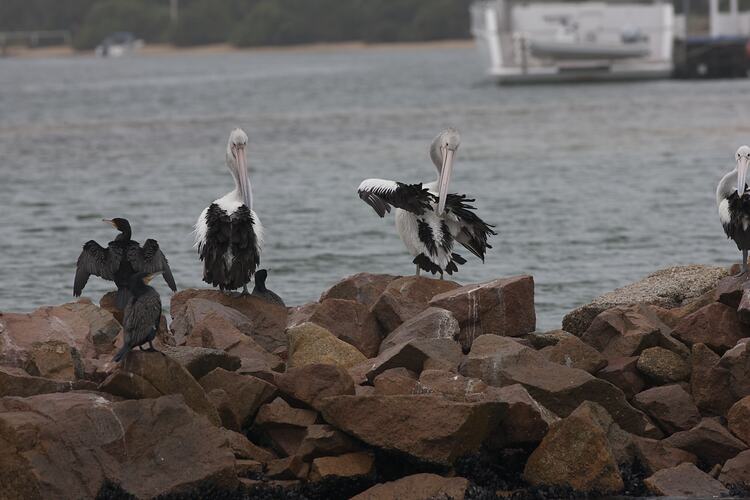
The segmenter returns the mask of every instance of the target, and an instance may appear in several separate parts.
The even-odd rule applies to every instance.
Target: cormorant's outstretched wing
[[[475,255],[484,261],[486,249],[493,248],[487,242],[489,236],[498,234],[492,229],[494,226],[486,223],[474,213],[475,207],[469,205],[476,200],[467,198],[466,195],[448,194],[446,200],[445,212],[453,217],[449,217],[449,225],[453,226],[456,240]]]
[[[95,240],[91,240],[84,244],[83,249],[77,261],[77,266],[74,281],[74,296],[79,297],[90,276],[94,275],[110,281],[114,281],[114,276],[119,267],[122,256],[121,249],[111,244],[108,248],[101,247]]]
[[[156,240],[152,239],[147,239],[142,248],[137,242],[133,241],[127,246],[127,257],[133,268],[137,272],[143,272],[154,273],[161,272],[164,278],[171,290],[176,291],[177,289],[170,267],[166,258],[160,249]]]
[[[423,188],[422,184],[408,184],[382,179],[365,179],[358,188],[359,197],[374,209],[380,217],[384,217],[386,213],[390,212],[391,206],[408,211],[417,215],[422,215],[425,211],[433,209],[431,203],[436,201],[435,196],[429,192],[427,188]]]

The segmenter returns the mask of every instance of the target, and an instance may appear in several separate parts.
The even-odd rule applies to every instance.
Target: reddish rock
[[[683,463],[697,463],[697,457],[693,454],[670,445],[666,442],[647,438],[638,437],[634,437],[633,442],[634,455],[642,466],[647,474],[652,474],[660,470],[674,467]]]
[[[391,281],[372,307],[373,311],[386,334],[390,333],[407,320],[417,315],[427,308],[430,300],[436,295],[460,287],[457,283],[450,281],[433,279],[415,276],[408,276]]]
[[[750,289],[745,289],[743,292],[742,297],[739,304],[738,303],[737,312],[738,320],[745,325],[750,325]]]
[[[691,370],[690,364],[678,354],[661,347],[654,347],[643,350],[637,362],[637,366],[638,370],[649,378],[660,384],[665,384],[683,381],[689,378]]]
[[[199,380],[200,384],[207,393],[218,389],[224,391],[227,397],[217,409],[221,417],[223,426],[231,430],[239,431],[248,425],[260,407],[274,399],[276,392],[276,387],[264,381],[254,377],[227,371],[221,368],[217,368]]]
[[[261,407],[255,419],[254,429],[262,433],[271,444],[276,452],[283,456],[291,456],[295,454],[305,436],[307,427],[315,423],[317,419],[317,412],[290,407],[282,398],[277,398],[272,402]]]
[[[626,397],[630,399],[636,394],[642,391],[645,385],[644,379],[637,369],[638,356],[632,357],[622,357],[609,359],[607,366],[596,373],[596,377],[606,380],[622,390]]]
[[[262,463],[266,463],[278,457],[273,452],[256,445],[248,440],[244,435],[237,432],[222,428],[236,459],[252,460]]]
[[[719,361],[718,368],[725,370],[730,391],[735,401],[744,397],[750,395],[750,343],[742,341],[724,354]]]
[[[337,477],[342,478],[351,478],[365,476],[369,476],[374,474],[374,457],[371,453],[363,452],[356,452],[334,457],[323,457],[317,458],[313,461],[309,477],[311,481],[319,481],[325,479]]]
[[[690,346],[699,343],[704,344],[720,354],[735,346],[738,340],[744,337],[750,336],[750,327],[739,322],[735,308],[717,302],[708,305],[683,319],[674,330],[673,334],[676,338]]]
[[[577,338],[576,336],[563,330],[558,329],[545,332],[533,332],[523,337],[524,339],[529,341],[531,345],[534,349],[540,350],[546,347],[556,346],[560,341],[572,338]]]
[[[377,356],[382,338],[379,325],[374,315],[366,305],[351,300],[335,299],[327,299],[319,303],[309,304],[298,309],[290,315],[288,327],[290,327],[309,322],[319,325],[331,332],[336,337],[354,346],[368,358]]]
[[[416,374],[420,373],[424,369],[444,369],[456,371],[463,358],[459,344],[449,339],[418,339],[399,344],[382,352],[378,357],[369,361],[370,367],[366,375],[367,379],[371,381],[382,372],[394,368],[405,368]]]
[[[750,449],[742,452],[732,459],[727,460],[723,467],[719,476],[719,480],[724,484],[728,486],[732,486],[737,485],[746,488],[750,485]]]
[[[99,307],[111,313],[116,320],[122,325],[123,319],[123,311],[116,307],[116,298],[117,292],[106,292],[101,298],[99,302]]]
[[[345,278],[335,284],[320,296],[321,302],[327,299],[338,299],[351,300],[365,305],[369,307],[373,305],[384,291],[389,283],[399,277],[397,276],[382,274],[359,273]]]
[[[34,344],[30,352],[30,358],[28,363],[26,369],[30,374],[50,379],[65,381],[71,381],[84,377],[84,371],[83,364],[78,350],[74,347],[63,341],[52,340],[46,342]]]
[[[730,492],[717,480],[703,472],[694,465],[689,463],[685,463],[675,467],[661,470],[644,480],[645,486],[655,495],[675,497],[694,497],[713,498],[722,496]]]
[[[720,280],[717,285],[714,296],[717,301],[735,309],[737,309],[740,303],[744,291],[750,283],[748,284],[747,275],[735,276],[728,276]]]
[[[270,303],[260,298],[251,295],[241,296],[227,294],[218,290],[210,289],[185,289],[172,296],[170,312],[175,322],[185,313],[186,302],[192,299],[202,299],[221,304],[235,310],[247,317],[252,324],[252,331],[248,332],[252,339],[265,349],[270,352],[277,348],[286,344],[286,338],[284,332],[286,327],[288,313],[285,307]]]
[[[577,409],[567,417],[552,426],[549,432],[528,459],[523,473],[524,479],[533,485],[553,485],[573,488],[575,491],[605,493],[617,493],[624,487],[616,458],[607,440],[607,430],[602,427],[598,419],[584,409]]]
[[[228,371],[236,371],[241,365],[241,361],[239,357],[230,354],[222,350],[199,347],[177,346],[164,348],[160,351],[179,363],[188,370],[193,377],[197,380],[217,368],[221,368]]]
[[[475,403],[460,403],[433,396],[420,395],[396,396],[341,396],[325,399],[322,414],[327,422],[373,446],[392,451],[398,451],[428,462],[449,465],[459,457],[478,450],[484,440],[498,425],[503,412],[503,405],[495,402]]]
[[[532,397],[554,413],[562,417],[567,416],[584,401],[591,401],[601,404],[621,427],[629,432],[648,437],[661,437],[661,433],[648,419],[644,414],[629,405],[623,393],[613,385],[605,381],[594,377],[585,371],[558,365],[547,360],[538,352],[521,344],[510,338],[490,335],[486,335],[476,339],[469,354],[461,366],[460,372],[465,376],[481,379],[488,384],[499,387],[519,383],[523,385]]]
[[[411,340],[422,339],[457,339],[460,332],[458,321],[454,317],[452,313],[444,309],[434,307],[430,307],[415,316],[407,320],[397,328],[390,333],[381,343],[379,351],[381,353],[386,350],[395,346]]]
[[[727,415],[728,427],[731,432],[747,444],[750,443],[750,396],[746,396],[732,406]]]
[[[394,368],[385,371],[375,377],[373,384],[377,395],[387,396],[388,395],[398,395],[413,394],[418,391],[418,382],[414,373],[405,368]]]
[[[311,323],[304,323],[288,329],[287,333],[289,353],[287,363],[287,368],[297,368],[312,364],[331,364],[347,368],[354,366],[365,361],[365,356],[352,345],[337,338],[330,332],[321,326]]]
[[[440,498],[445,498],[453,500],[463,500],[469,484],[468,480],[458,477],[446,478],[433,474],[417,474],[402,478],[396,481],[378,484],[355,496],[350,500],[391,500],[395,499],[424,500],[432,500]]]
[[[541,352],[549,361],[569,367],[583,370],[589,373],[596,373],[607,365],[607,360],[595,349],[576,337],[571,335],[569,338],[562,339],[554,345],[542,349]]]
[[[689,430],[700,422],[701,416],[690,396],[680,385],[675,384],[666,386],[654,387],[636,395],[633,400],[634,404],[654,419],[668,435],[678,431]]]
[[[694,400],[701,412],[711,415],[725,415],[735,400],[729,386],[729,376],[727,370],[719,366],[719,356],[704,344],[693,344],[691,357],[692,363],[691,384],[691,393]]]
[[[356,451],[360,448],[351,437],[328,425],[322,424],[314,424],[307,427],[305,435],[296,451],[296,455],[300,456],[304,461],[322,456],[337,455]]]
[[[128,399],[137,399],[152,398],[164,395],[175,394],[182,394],[187,405],[196,412],[205,416],[215,425],[220,425],[220,419],[214,407],[207,398],[203,389],[184,367],[169,357],[159,352],[131,351],[124,359],[121,364],[98,388],[102,391]]]
[[[106,482],[119,485],[125,494],[141,498],[184,494],[201,485],[211,485],[218,489],[234,490],[237,484],[234,456],[223,431],[193,412],[183,401],[181,395],[134,401],[111,402],[94,393],[43,394],[28,398],[3,398],[0,402],[0,460],[0,498],[95,498]],[[155,457],[158,457],[158,473],[154,473]],[[200,460],[185,460],[185,457],[200,457]]]
[[[722,464],[727,460],[735,456],[747,448],[747,445],[735,437],[714,418],[703,418],[700,423],[690,430],[677,432],[665,440],[668,444],[687,451],[696,455],[709,464]]]
[[[536,323],[534,303],[534,282],[532,276],[525,275],[468,285],[434,296],[430,301],[431,306],[442,308],[451,312],[459,323],[461,328],[460,341],[464,349],[468,351],[474,339],[482,334],[490,334],[517,337],[534,331]]]
[[[73,384],[70,382],[65,382],[39,377],[32,376],[20,368],[8,367],[0,366],[0,397],[11,396],[26,397],[43,394],[73,390]]]
[[[228,323],[248,336],[252,335],[253,329],[253,324],[249,318],[240,312],[215,301],[202,298],[193,298],[184,302],[180,307],[179,312],[173,308],[172,314],[173,320],[171,325],[171,329],[178,344],[182,344],[192,333],[196,326],[202,323],[209,317]]]
[[[264,464],[258,461],[254,460],[247,460],[243,459],[236,461],[236,472],[238,477],[254,477],[263,473]]]
[[[307,479],[310,467],[307,463],[303,462],[301,458],[297,456],[291,456],[270,461],[267,465],[266,474],[269,478],[283,480]]]
[[[581,337],[583,341],[601,352],[607,359],[639,355],[644,349],[660,345],[662,337],[662,330],[669,330],[653,311],[643,304],[625,307],[618,307],[604,311],[596,317]]]
[[[338,366],[325,364],[312,364],[297,368],[291,368],[285,373],[275,376],[275,383],[279,390],[294,400],[317,409],[322,399],[329,396],[350,395],[355,394],[354,382],[346,370]]]

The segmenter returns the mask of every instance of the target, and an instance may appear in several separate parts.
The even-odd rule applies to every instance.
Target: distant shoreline
[[[228,44],[216,44],[187,47],[179,47],[168,44],[148,44],[136,52],[139,55],[190,54],[213,54],[255,52],[309,52],[318,53],[342,51],[424,49],[441,47],[446,48],[469,48],[474,46],[474,41],[469,39],[432,41],[380,43],[348,42],[320,43],[280,46],[238,47]],[[93,51],[75,51],[70,47],[57,46],[39,48],[9,47],[8,52],[8,58],[43,58],[66,57],[94,57]]]

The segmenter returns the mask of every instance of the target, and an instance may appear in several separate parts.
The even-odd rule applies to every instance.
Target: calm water
[[[135,239],[157,238],[171,263],[179,288],[201,286],[201,268],[192,245],[191,227],[203,207],[233,187],[222,157],[230,128],[241,125],[250,135],[249,162],[258,212],[268,230],[263,266],[270,269],[269,286],[293,305],[312,300],[337,279],[359,271],[412,274],[413,266],[396,234],[392,219],[381,220],[356,196],[356,186],[366,176],[410,181],[433,180],[434,172],[426,151],[432,137],[447,124],[460,128],[463,137],[451,189],[475,195],[481,216],[497,225],[500,232],[484,266],[470,255],[457,278],[463,283],[522,273],[534,274],[540,328],[556,327],[567,310],[665,265],[694,263],[727,264],[736,258],[736,249],[725,239],[715,213],[714,190],[720,176],[731,168],[736,146],[750,142],[750,81],[640,83],[499,88],[483,80],[481,66],[473,49],[416,49],[321,52],[143,56],[116,60],[84,58],[45,60],[0,60],[0,310],[23,310],[70,300],[75,261],[84,241],[94,238],[104,245],[114,234],[99,218],[121,216],[132,220]],[[96,298],[110,287],[93,277],[85,293]],[[158,289],[167,297],[170,290],[159,279]]]

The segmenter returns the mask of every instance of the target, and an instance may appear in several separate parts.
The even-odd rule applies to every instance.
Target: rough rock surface
[[[330,396],[351,395],[355,394],[354,382],[346,370],[336,365],[322,364],[311,364],[296,368],[291,368],[286,372],[275,377],[275,383],[279,390],[294,400],[318,409],[323,399]]]
[[[750,443],[750,396],[748,396],[743,398],[732,406],[729,410],[727,415],[728,427],[731,432],[747,444]]]
[[[687,431],[678,432],[666,439],[667,443],[678,448],[691,452],[710,464],[722,464],[727,460],[735,456],[746,449],[747,445],[735,437],[714,418],[704,418],[698,425]]]
[[[242,375],[235,372],[226,371],[222,368],[217,368],[200,379],[199,383],[208,394],[215,390],[222,390],[227,397],[220,397],[216,400],[219,404],[214,403],[221,418],[222,425],[230,430],[240,431],[249,424],[261,406],[273,400],[276,394],[276,387],[260,379],[247,375]]]
[[[411,340],[422,339],[457,339],[460,332],[460,328],[458,322],[455,318],[452,313],[444,309],[434,307],[430,307],[415,316],[407,320],[397,328],[390,333],[381,343],[379,351],[381,353],[386,350],[395,346]]]
[[[541,352],[548,360],[567,367],[580,369],[592,374],[596,373],[608,364],[607,360],[598,351],[574,336],[568,338],[562,339],[554,345],[543,348]]]
[[[414,276],[409,276],[396,279],[390,282],[384,291],[373,305],[372,310],[383,328],[385,334],[390,333],[407,320],[417,315],[427,308],[430,300],[436,295],[460,287],[457,283],[446,280],[440,280]]]
[[[314,459],[310,472],[310,480],[315,481],[336,477],[344,477],[346,478],[371,475],[374,473],[374,457],[371,453],[363,452],[355,452],[333,457],[322,457]]]
[[[634,404],[654,419],[667,434],[690,429],[700,422],[701,416],[691,397],[679,384],[655,387],[637,394],[634,398]]]
[[[347,435],[331,426],[324,424],[313,424],[306,427],[306,432],[296,451],[296,455],[307,461],[322,456],[332,456],[357,451],[360,447],[355,440]]]
[[[365,356],[353,346],[337,338],[327,330],[312,323],[305,323],[292,327],[287,332],[289,352],[288,353],[287,368],[296,368],[311,364],[332,364],[346,368],[351,367],[366,360]]]
[[[746,342],[744,339],[734,347],[726,352],[721,358],[717,366],[719,370],[724,370],[725,375],[728,382],[729,388],[734,401],[750,395],[750,342]]]
[[[405,368],[399,367],[386,370],[373,379],[373,385],[375,389],[375,393],[379,395],[397,395],[412,394],[420,392],[419,382],[417,380],[416,374]]]
[[[697,463],[697,457],[693,454],[675,447],[663,441],[646,438],[636,437],[633,441],[633,445],[634,455],[643,467],[646,473],[652,474],[660,470],[674,467],[683,463]]]
[[[254,421],[254,431],[263,434],[270,443],[275,451],[283,457],[294,455],[305,437],[307,428],[317,422],[317,413],[309,410],[292,407],[281,398],[277,399],[261,407]]]
[[[722,468],[719,479],[722,483],[728,486],[733,485],[737,485],[746,488],[750,486],[750,449],[742,452],[735,457],[727,461]]]
[[[25,368],[30,374],[50,379],[65,381],[72,381],[84,377],[84,369],[80,354],[76,348],[63,341],[52,340],[46,342],[36,343],[32,345],[29,362]]]
[[[598,297],[588,304],[580,307],[566,315],[563,320],[563,329],[580,336],[589,326],[595,317],[605,310],[620,306],[627,306],[635,304],[652,304],[669,309],[682,306],[710,291],[717,285],[720,279],[728,275],[728,271],[721,267],[697,265],[670,267],[651,274],[641,280]]]
[[[667,341],[664,333],[670,330],[659,318],[653,309],[647,306],[639,305],[618,307],[604,311],[593,320],[587,330],[582,334],[581,339],[601,352],[607,359],[639,355],[644,349],[661,345]]]
[[[718,353],[721,354],[734,347],[741,338],[750,336],[750,326],[740,323],[737,314],[736,309],[721,303],[715,302],[704,307],[683,319],[675,328],[673,333],[676,338],[690,346],[697,343],[703,343]]]
[[[729,375],[726,369],[719,366],[720,358],[716,353],[704,344],[693,344],[691,357],[692,363],[692,370],[690,384],[692,397],[698,407],[704,414],[713,415],[725,415],[735,400],[729,385]]]
[[[179,363],[189,371],[196,381],[216,368],[221,368],[228,371],[235,371],[241,366],[241,362],[240,358],[222,350],[199,347],[176,346],[162,348],[162,352]]]
[[[689,378],[691,369],[690,364],[680,356],[669,350],[659,347],[651,347],[642,352],[637,362],[637,367],[640,372],[656,382],[661,384],[665,384],[683,381]]]
[[[714,498],[730,493],[718,480],[703,472],[694,465],[689,463],[685,463],[669,469],[664,469],[645,479],[644,483],[649,490],[656,495],[676,497]]]
[[[638,356],[632,357],[621,357],[608,359],[608,365],[596,373],[596,377],[606,380],[622,390],[626,397],[630,399],[636,394],[642,391],[645,385],[644,378],[637,369]]]
[[[460,477],[445,478],[434,474],[426,474],[422,473],[404,477],[398,480],[377,485],[355,496],[350,500],[391,500],[395,499],[424,500],[446,499],[457,500],[463,500],[469,484],[468,480]]]
[[[337,299],[352,300],[371,307],[385,290],[389,283],[400,277],[384,274],[360,273],[344,278],[335,284],[320,296],[320,302],[329,299]]]
[[[369,381],[373,381],[376,376],[387,370],[395,368],[405,368],[416,374],[425,369],[443,369],[456,371],[463,358],[459,344],[449,339],[416,339],[395,346],[382,352],[378,357],[368,361],[366,376]]]

